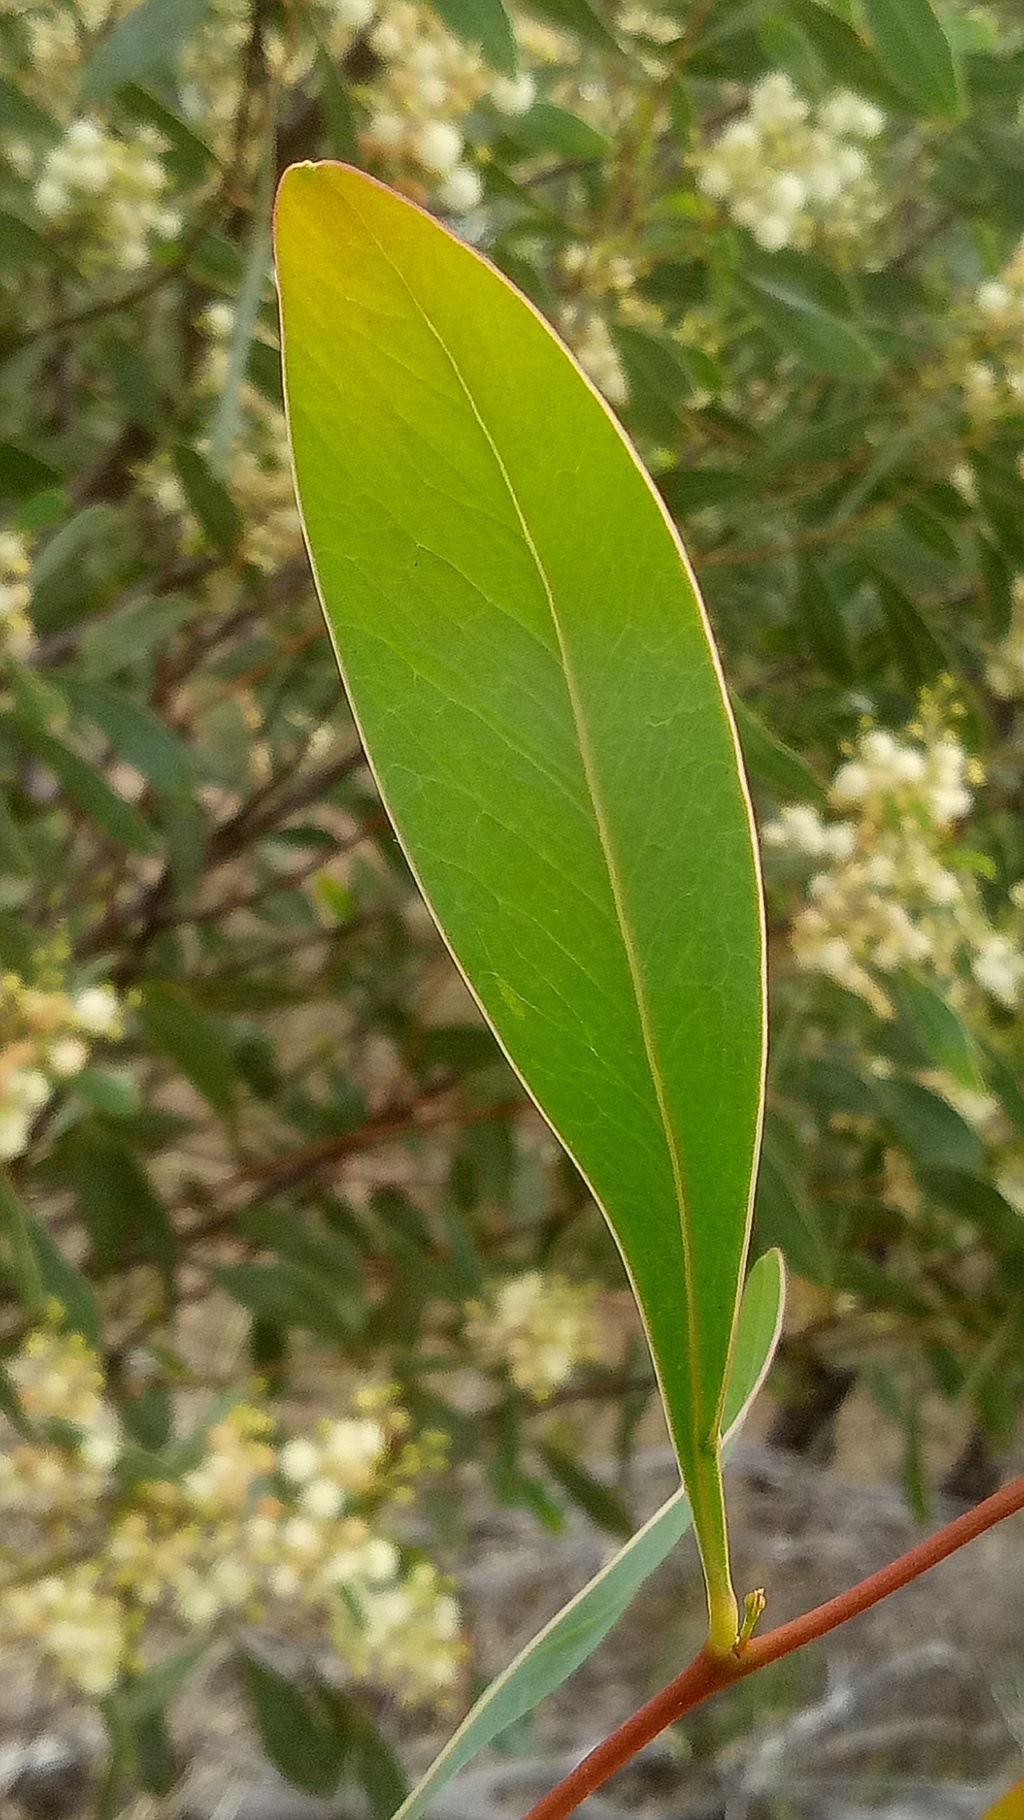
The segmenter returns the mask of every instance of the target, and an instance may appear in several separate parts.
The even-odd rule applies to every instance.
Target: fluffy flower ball
[[[814,116],[785,73],[766,75],[753,90],[746,115],[730,124],[698,157],[697,183],[703,194],[721,202],[735,221],[748,228],[765,251],[806,246],[817,236],[851,238],[877,220],[879,202],[862,142],[876,137],[886,125],[882,112],[853,93],[835,93]]]

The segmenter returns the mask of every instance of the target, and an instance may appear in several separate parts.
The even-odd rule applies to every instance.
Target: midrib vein
[[[702,1377],[698,1344],[693,1259],[686,1215],[687,1205],[682,1161],[670,1117],[657,1055],[642,973],[626,909],[625,898],[610,829],[601,796],[583,708],[555,600],[554,591],[505,462],[451,349],[385,247],[350,201],[350,205],[383,260],[398,281],[448,363],[501,476],[546,599],[557,643],[574,725],[620,936],[624,947],[645,1054],[670,1163],[677,1202],[684,1259],[684,1295],[687,1313],[687,1339],[693,1395],[691,1399],[692,1444],[695,1464],[705,1447],[698,1410]]]

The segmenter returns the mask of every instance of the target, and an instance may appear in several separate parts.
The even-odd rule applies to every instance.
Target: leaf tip
[[[310,197],[327,173],[336,171],[356,174],[354,167],[333,160],[302,160],[288,165],[279,179],[273,205],[273,219],[275,242],[295,211]]]

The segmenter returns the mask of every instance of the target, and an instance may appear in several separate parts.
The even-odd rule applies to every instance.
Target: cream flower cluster
[[[264,397],[255,386],[244,382],[240,392],[241,422],[232,452],[227,485],[243,522],[242,557],[267,574],[302,551],[302,532],[292,476],[284,412]],[[229,304],[213,304],[204,314],[201,325],[210,345],[200,384],[214,396],[222,389],[227,364],[229,343],[234,324],[234,313]]]
[[[10,1371],[32,1438],[12,1434],[0,1460],[0,1492],[11,1577],[0,1603],[0,1638],[32,1643],[47,1664],[89,1697],[108,1694],[124,1671],[150,1654],[150,1624],[164,1637],[168,1622],[200,1634],[237,1622],[270,1621],[284,1633],[313,1608],[349,1669],[409,1702],[437,1698],[452,1690],[462,1660],[459,1609],[448,1587],[428,1562],[408,1562],[380,1525],[408,1492],[409,1478],[440,1463],[442,1437],[415,1444],[403,1439],[408,1422],[386,1389],[368,1388],[358,1396],[352,1414],[275,1446],[275,1424],[266,1410],[240,1403],[218,1417],[203,1436],[201,1457],[181,1481],[154,1479],[125,1492],[113,1475],[124,1446],[118,1419],[106,1398],[99,1361],[81,1339],[47,1328],[31,1334]]]
[[[26,54],[15,63],[12,58],[3,64],[0,50],[0,68],[14,76],[21,88],[53,116],[63,119],[70,115],[81,80],[82,66],[99,31],[131,9],[131,0],[77,0],[61,5],[52,0],[5,0],[0,6],[0,15],[15,14],[22,33]]]
[[[103,1376],[96,1357],[80,1336],[45,1328],[32,1331],[7,1370],[24,1414],[37,1426],[55,1422],[70,1424],[78,1432],[72,1448],[86,1471],[104,1478],[116,1463],[121,1450],[120,1425],[105,1400]]]
[[[244,80],[245,53],[251,30],[251,11],[248,0],[211,0],[202,23],[186,40],[177,59],[181,106],[185,115],[222,161],[239,151],[244,155],[247,147],[235,147],[234,142]]]
[[[45,1328],[32,1332],[8,1367],[10,1380],[35,1438],[13,1437],[0,1455],[0,1508],[9,1542],[1,1552],[14,1583],[5,1586],[0,1614],[0,1638],[35,1645],[44,1659],[88,1696],[99,1697],[108,1692],[119,1674],[127,1646],[126,1613],[106,1585],[99,1564],[86,1560],[62,1571],[57,1565],[84,1538],[91,1543],[98,1513],[111,1485],[110,1476],[124,1445],[117,1417],[104,1398],[104,1380],[96,1357],[80,1337]]]
[[[259,121],[253,118],[249,144],[237,148],[235,142],[245,78],[246,54],[252,31],[252,0],[209,0],[202,23],[187,38],[178,58],[178,70],[183,110],[222,160],[239,151],[251,174],[259,155]],[[371,22],[375,13],[374,0],[306,0],[285,20],[276,22],[272,14],[263,21],[261,48],[267,71],[282,92],[296,87],[310,76],[321,44],[334,62],[340,62],[357,37]]]
[[[697,184],[702,193],[723,205],[733,220],[750,230],[760,245],[768,251],[808,246],[817,238],[848,240],[862,235],[878,221],[882,205],[862,142],[876,138],[885,126],[885,117],[877,107],[850,92],[837,92],[813,112],[784,73],[767,74],[753,89],[746,114],[729,125],[697,158]]]
[[[70,104],[80,74],[81,52],[78,24],[71,7],[61,8],[51,4],[19,8],[28,51],[25,70],[16,69],[8,62],[4,71],[17,76],[31,98],[52,108],[63,100]]]
[[[302,551],[302,531],[292,478],[284,413],[246,381],[240,391],[240,424],[231,451],[225,483],[243,522],[241,557],[265,573],[271,573]],[[180,520],[185,547],[196,549],[202,545],[202,535],[168,455],[162,453],[136,472],[141,488],[161,512]],[[235,313],[229,304],[218,303],[206,309],[198,325],[209,342],[199,382],[200,390],[214,398],[223,386]]]
[[[152,128],[140,127],[129,137],[117,137],[89,116],[73,119],[61,141],[45,154],[33,194],[39,213],[58,227],[74,232],[79,241],[82,263],[94,268],[112,267],[133,272],[146,264],[154,242],[173,240],[181,230],[181,218],[166,202],[168,176],[159,156],[164,142]]]
[[[628,395],[626,379],[608,326],[609,314],[633,320],[657,318],[657,312],[643,312],[635,292],[637,270],[633,261],[601,244],[587,246],[580,242],[569,242],[559,260],[564,293],[555,318],[558,329],[595,385],[612,404],[623,405]]]
[[[623,405],[628,397],[627,382],[606,320],[599,311],[585,303],[571,302],[560,305],[557,319],[559,331],[586,373],[611,404]]]
[[[464,124],[471,110],[485,97],[500,111],[513,115],[527,111],[534,98],[533,80],[525,73],[515,78],[498,75],[447,30],[430,7],[403,0],[314,0],[297,17],[298,30],[284,36],[268,31],[265,46],[268,63],[283,86],[293,85],[308,75],[316,59],[318,38],[336,63],[346,56],[358,36],[365,35],[379,66],[361,83],[360,98],[370,110],[362,150],[386,166],[389,176],[420,200],[433,199],[454,213],[474,209],[483,193],[479,172],[466,155]],[[245,47],[249,32],[249,0],[215,0],[209,22],[189,39],[180,61],[186,111],[222,155],[228,148],[238,107]]]
[[[28,614],[32,594],[27,579],[30,569],[28,548],[23,538],[11,532],[0,532],[0,650],[17,659],[26,658],[34,642],[34,632]]]
[[[403,1700],[439,1701],[451,1694],[454,1677],[464,1652],[459,1637],[460,1615],[458,1604],[431,1562],[416,1561],[404,1576],[397,1575],[393,1552],[386,1543],[372,1542],[364,1546],[353,1569],[344,1567],[344,1598],[335,1598],[331,1603],[330,1632],[334,1649],[358,1676],[396,1689]]]
[[[7,1608],[0,1620],[0,1634],[12,1642],[34,1644],[55,1671],[88,1697],[99,1699],[109,1693],[119,1678],[127,1650],[125,1615],[118,1598],[103,1590],[100,1569],[89,1563],[44,1575],[30,1585],[12,1587],[6,1592]]]
[[[764,844],[821,864],[809,881],[808,900],[793,920],[791,935],[795,956],[804,969],[824,973],[868,1002],[880,1017],[892,1015],[888,997],[871,973],[890,974],[905,966],[926,965],[957,991],[958,961],[966,959],[976,984],[1000,1005],[1017,1007],[1024,987],[1024,957],[1014,936],[992,926],[972,878],[950,865],[952,829],[970,811],[975,773],[960,742],[942,720],[938,708],[925,703],[921,722],[903,739],[882,728],[867,729],[833,781],[829,799],[843,819],[826,823],[811,805],[789,807],[764,828]]]
[[[271,573],[302,550],[301,522],[295,501],[284,414],[256,393],[249,407],[250,430],[233,451],[227,486],[240,512],[244,526],[241,548],[243,558],[265,573]]]
[[[1007,409],[1020,409],[1024,396],[1024,241],[1020,242],[997,279],[987,281],[977,288],[969,314],[967,346],[957,350],[957,374],[969,415],[982,422]]]
[[[367,154],[383,161],[411,193],[433,194],[442,206],[458,214],[473,209],[481,200],[482,186],[478,170],[465,157],[464,121],[468,113],[486,96],[502,112],[513,115],[526,112],[534,99],[533,80],[525,74],[516,79],[495,75],[479,57],[457,41],[429,9],[407,0],[385,0],[369,42],[383,65],[371,88],[374,105],[363,144]]]
[[[601,1335],[596,1308],[596,1290],[591,1286],[573,1283],[563,1276],[532,1270],[491,1286],[486,1301],[468,1305],[466,1335],[471,1348],[485,1365],[507,1369],[518,1388],[540,1403],[568,1380],[579,1365],[601,1358]]]
[[[88,1062],[91,1043],[98,1039],[116,1039],[121,1033],[121,1012],[116,992],[107,985],[87,986],[71,994],[59,987],[27,985],[19,975],[9,972],[0,977],[0,1159],[9,1160],[21,1154],[27,1146],[32,1122],[59,1084],[79,1074]]]
[[[1018,575],[1013,579],[1011,622],[1007,633],[991,653],[986,666],[986,676],[993,693],[1003,700],[1024,699],[1024,575]]]
[[[670,44],[678,40],[680,33],[679,21],[668,14],[648,7],[642,4],[628,4],[620,9],[616,23],[617,31],[623,34],[647,39],[657,44]]]
[[[237,156],[250,177],[258,163],[261,126],[258,109],[250,116],[248,142],[237,142],[246,78],[246,63],[253,25],[251,0],[209,0],[200,24],[188,36],[179,53],[177,68],[182,111],[222,161]],[[373,16],[373,0],[306,0],[283,25],[271,15],[263,20],[260,35],[261,55],[269,77],[285,92],[306,80],[315,62],[319,40],[335,60],[343,56],[355,33]],[[348,29],[342,25],[347,14],[352,18]]]

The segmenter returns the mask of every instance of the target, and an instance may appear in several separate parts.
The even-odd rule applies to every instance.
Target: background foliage
[[[352,158],[449,218],[531,296],[565,336],[635,438],[695,560],[733,691],[761,818],[770,896],[773,1061],[756,1246],[780,1243],[801,1282],[778,1377],[781,1440],[812,1445],[857,1377],[902,1436],[910,1497],[927,1504],[922,1414],[936,1396],[956,1407],[965,1442],[950,1482],[980,1492],[1015,1430],[1021,1396],[1024,1140],[1021,1076],[1024,500],[1024,42],[1016,8],[889,0],[688,0],[614,9],[597,1],[437,0],[148,0],[0,6],[0,625],[0,1014],[9,1534],[4,1628],[105,1709],[113,1771],[165,1788],[178,1771],[163,1712],[205,1643],[234,1648],[267,1750],[307,1787],[354,1775],[388,1811],[401,1778],[372,1721],[379,1696],[461,1698],[457,1610],[435,1567],[458,1524],[435,1472],[477,1463],[498,1495],[553,1525],[569,1499],[625,1535],[628,1486],[598,1482],[580,1458],[573,1410],[607,1408],[607,1450],[625,1464],[653,1387],[629,1323],[596,1320],[593,1285],[620,1290],[619,1266],[595,1212],[471,1014],[384,824],[345,711],[302,554],[283,437],[267,223],[275,173],[297,157]],[[331,1630],[334,1668],[287,1686],[241,1625],[253,1616],[283,1635]],[[330,1372],[332,1427],[317,1429],[312,1387]]]

